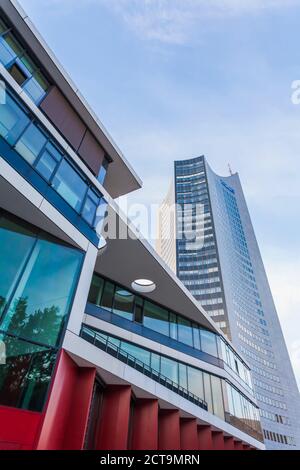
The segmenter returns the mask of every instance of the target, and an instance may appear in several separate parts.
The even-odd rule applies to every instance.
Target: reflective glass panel
[[[179,341],[186,344],[190,346],[193,346],[193,333],[192,329],[191,322],[182,317],[178,316],[177,320],[178,322],[178,341]]]
[[[105,284],[101,301],[101,307],[107,310],[111,311],[113,304],[114,295],[114,291],[115,287],[114,284],[108,281],[105,281]]]
[[[214,414],[218,416],[222,419],[224,420],[225,419],[223,402],[222,389],[221,381],[218,377],[212,376],[211,377],[211,382],[213,401]]]
[[[11,296],[16,285],[30,253],[36,240],[34,234],[28,230],[25,229],[8,219],[2,217],[0,220],[0,299],[0,315],[3,310],[7,302]]]
[[[163,356],[161,356],[161,374],[178,384],[179,383],[178,374],[178,363],[174,361]]]
[[[153,330],[163,334],[169,336],[169,328],[168,315],[168,311],[148,301],[145,301],[144,308],[144,325],[149,328]]]
[[[43,132],[34,124],[32,123],[26,130],[20,139],[15,146],[15,148],[20,155],[31,164],[33,164],[43,147],[46,143],[47,139]]]
[[[198,397],[202,399],[204,398],[203,379],[203,373],[199,370],[195,369],[191,367],[188,367],[188,390],[192,393]]]
[[[206,330],[200,330],[201,341],[201,345],[202,351],[214,356],[217,357],[217,349],[216,338],[215,334],[210,332]]]
[[[82,254],[74,249],[44,240],[39,239],[35,245],[19,279],[13,297],[10,302],[10,307],[1,324],[1,329],[16,335],[48,345],[56,346],[69,309],[81,264]]]
[[[52,372],[56,356],[56,353],[45,347],[35,345],[1,334],[0,339],[6,344],[6,364],[0,364],[0,405],[36,411],[42,411],[51,377]]]
[[[52,185],[61,196],[78,212],[80,211],[87,189],[87,186],[85,182],[70,164],[65,160],[63,160],[60,165],[53,180]]]
[[[95,275],[93,275],[92,281],[88,297],[88,302],[92,303],[96,305],[100,305],[101,298],[104,284],[104,280],[100,277]]]
[[[134,295],[126,290],[121,288],[117,287],[115,291],[114,301],[113,312],[114,313],[125,318],[129,320],[133,320],[133,311]]]
[[[23,110],[12,98],[9,93],[6,92],[5,97],[6,99],[4,104],[0,104],[0,134],[3,138],[7,140],[9,144],[13,145],[30,121],[27,115]]]

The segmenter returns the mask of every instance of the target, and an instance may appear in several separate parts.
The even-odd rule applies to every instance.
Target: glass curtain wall
[[[83,334],[92,335],[96,334],[97,340],[104,342],[108,341],[154,370],[176,383],[206,402],[208,406],[208,411],[259,439],[261,438],[261,431],[258,410],[251,402],[229,383],[223,379],[199,369],[177,361],[168,357],[155,353],[149,350],[120,339],[95,330],[85,325],[83,328]]]
[[[4,212],[0,212],[0,340],[4,343],[6,351],[6,363],[0,365],[0,404],[38,411],[42,408],[56,355],[71,306],[84,255],[78,250],[64,244]]]
[[[228,371],[232,371],[239,377],[248,388],[252,390],[252,386],[250,372],[246,366],[221,337],[180,315],[166,309],[140,296],[135,294],[120,286],[95,274],[94,275],[92,281],[88,298],[88,302],[128,320],[143,324],[145,327],[169,337],[212,356],[222,359]]]

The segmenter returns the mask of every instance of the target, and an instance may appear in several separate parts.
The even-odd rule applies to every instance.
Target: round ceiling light
[[[133,282],[132,281],[131,287],[136,291],[142,293],[150,293],[154,291],[156,287],[156,285],[153,281],[145,279],[138,279]]]

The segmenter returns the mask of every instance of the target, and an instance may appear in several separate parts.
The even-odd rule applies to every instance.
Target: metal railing
[[[186,389],[149,366],[140,360],[123,350],[115,344],[108,340],[109,338],[84,326],[81,329],[80,336],[84,339],[98,348],[140,372],[160,384],[196,405],[207,411],[208,407],[206,402]]]

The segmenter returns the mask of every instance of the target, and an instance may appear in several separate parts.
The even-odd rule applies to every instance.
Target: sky
[[[204,154],[212,168],[221,175],[228,175],[228,163],[240,176],[297,379],[300,386],[300,242],[300,104],[294,104],[292,98],[292,83],[300,78],[300,0],[20,0],[21,4],[143,181],[143,188],[130,196],[130,203],[141,202],[148,205],[161,202],[167,191],[172,173],[174,160],[198,156]]]

